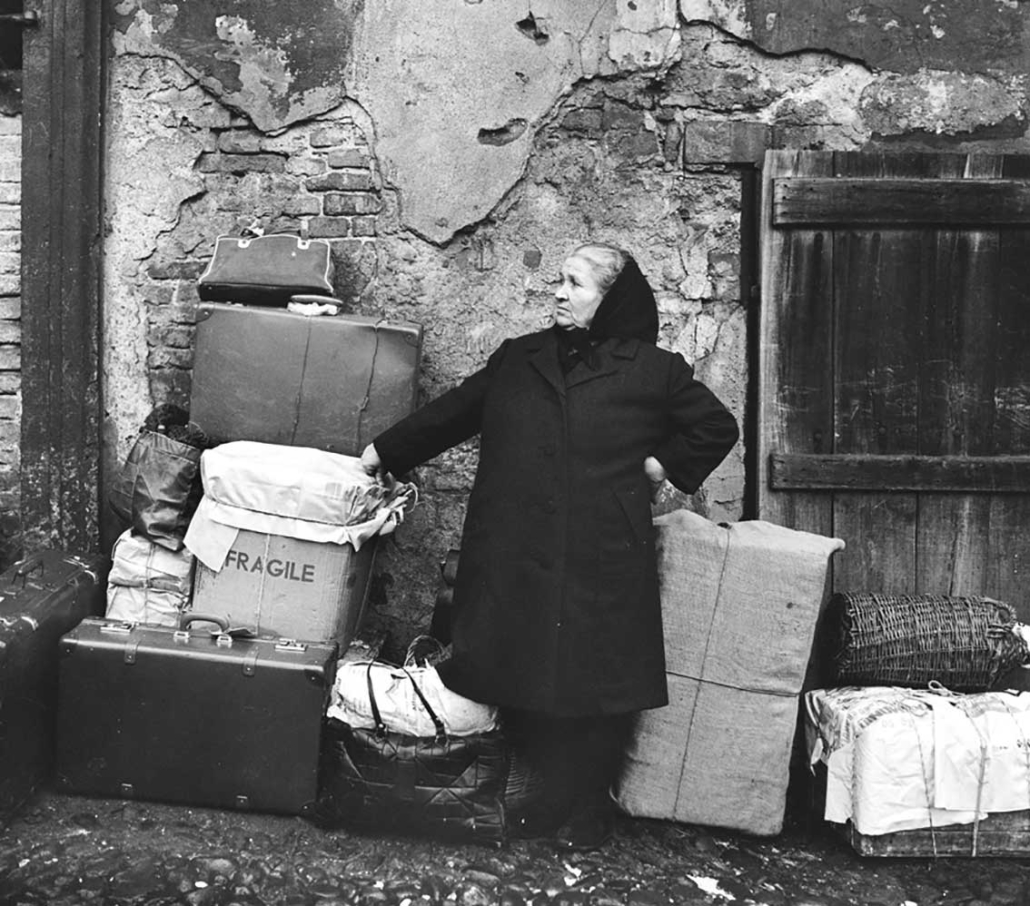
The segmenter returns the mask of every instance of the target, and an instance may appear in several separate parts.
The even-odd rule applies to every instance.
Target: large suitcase
[[[214,442],[249,440],[322,449],[357,456],[377,434],[411,412],[415,404],[422,337],[422,326],[409,322],[387,322],[368,317],[345,315],[311,317],[283,310],[244,307],[222,303],[201,303],[198,310],[190,409],[191,417]]]
[[[299,815],[316,799],[322,723],[335,671],[338,646],[279,639],[235,637],[197,615],[184,617],[184,630],[87,618],[61,640],[58,705],[57,788],[70,792]]]
[[[106,557],[95,555],[76,555],[47,549],[24,558],[0,575],[0,820],[7,820],[31,795],[34,789],[48,777],[53,766],[58,672],[58,640],[87,616],[104,612],[104,583],[109,565]]]

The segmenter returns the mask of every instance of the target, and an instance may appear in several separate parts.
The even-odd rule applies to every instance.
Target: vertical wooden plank
[[[996,230],[959,229],[937,229],[928,274],[928,292],[923,295],[919,429],[919,452],[930,455],[990,455],[994,407],[994,357],[1000,233]],[[985,572],[989,557],[989,535],[985,529],[990,520],[991,494],[919,494],[917,556],[914,591],[950,594],[984,594]],[[961,173],[944,173],[940,175],[971,179],[1001,177],[1001,157],[980,155],[967,157]]]
[[[935,230],[933,254],[927,276],[928,290],[924,297],[920,398],[920,452],[932,455],[981,455],[986,453],[992,418],[993,380],[990,367],[990,349],[994,332],[994,302],[997,292],[998,231]],[[960,494],[919,494],[919,516],[916,591],[940,594],[982,594],[988,555],[988,534],[984,529],[990,517],[991,500],[984,493]],[[998,156],[970,155],[959,174],[940,174],[975,179],[1001,176]]]
[[[925,229],[838,228],[834,237],[835,452],[896,454],[918,452],[918,402],[919,298],[925,287],[928,231]],[[913,493],[842,492],[833,496],[833,532],[847,542],[848,552],[835,574],[836,589],[893,593],[911,591],[916,562],[917,500]],[[924,175],[928,161],[919,155],[837,154],[834,170],[836,176],[867,178]]]
[[[996,331],[989,360],[994,370],[994,416],[989,453],[1030,453],[1030,328],[1030,230],[1005,230],[1000,235],[997,301],[995,319]],[[984,528],[988,535],[989,554],[985,570],[984,585],[986,592],[1015,606],[1022,621],[1030,621],[1030,498],[1030,493],[1023,495],[995,495],[990,502],[989,523]],[[1003,175],[1012,178],[1030,178],[1030,159],[1005,157],[1003,161]]]
[[[760,260],[761,274],[757,417],[759,425],[758,483],[758,517],[772,522],[825,535],[832,535],[831,500],[827,494],[771,491],[768,479],[769,455],[773,452],[829,452],[832,448],[832,397],[827,391],[832,373],[831,327],[833,262],[831,233],[825,231],[772,229],[772,180],[794,176],[829,176],[832,171],[832,153],[771,151],[765,156],[760,227]]]
[[[100,174],[103,53],[103,4],[80,0],[44,0],[36,4],[41,26],[26,31],[24,61],[22,237],[22,518],[25,549],[49,546],[88,551],[97,548],[100,399],[98,379],[101,194]]]

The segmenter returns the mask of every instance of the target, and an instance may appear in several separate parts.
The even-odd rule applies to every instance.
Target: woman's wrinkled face
[[[603,297],[593,266],[588,260],[580,256],[574,255],[567,258],[561,269],[561,283],[555,293],[556,304],[555,319],[558,326],[564,329],[589,327]]]

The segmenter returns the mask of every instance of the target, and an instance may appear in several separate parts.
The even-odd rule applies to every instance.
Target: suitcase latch
[[[232,635],[228,633],[221,633],[216,636],[216,646],[220,648],[232,648],[234,641]]]
[[[306,651],[308,646],[304,643],[291,638],[281,638],[276,641],[275,650],[287,652],[302,653]]]
[[[126,634],[130,633],[134,625],[131,621],[115,621],[113,622],[105,622],[99,627],[100,633],[107,633]]]

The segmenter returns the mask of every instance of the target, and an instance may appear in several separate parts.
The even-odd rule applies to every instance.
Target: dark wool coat
[[[399,475],[478,432],[481,457],[467,509],[453,600],[453,657],[439,668],[444,682],[453,690],[475,700],[559,715],[613,714],[660,706],[667,702],[662,628],[649,484],[642,467],[646,456],[655,455],[676,487],[691,494],[727,454],[739,436],[735,419],[694,374],[684,358],[639,339],[607,338],[593,350],[595,369],[580,361],[565,376],[560,367],[555,329],[507,340],[480,371],[377,437],[374,442],[386,469]]]

